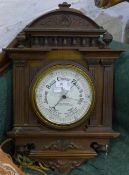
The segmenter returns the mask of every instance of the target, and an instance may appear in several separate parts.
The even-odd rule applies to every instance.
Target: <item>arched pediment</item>
[[[83,47],[88,48],[86,47],[95,48],[103,48],[107,47],[112,40],[112,36],[105,30],[91,19],[83,14],[81,11],[71,8],[70,7],[71,5],[65,2],[61,4],[59,4],[59,9],[54,10],[49,12],[49,13],[44,14],[35,20],[25,27],[25,29],[18,35],[17,40],[18,38],[17,47],[32,48],[47,48],[52,49],[59,48],[74,48],[74,49]]]
[[[37,28],[44,29],[48,28],[52,29],[54,28],[59,29],[63,28],[64,29],[66,28],[67,30],[72,29],[86,29],[84,30],[91,29],[98,29],[102,28],[93,21],[93,20],[86,16],[80,11],[72,8],[70,8],[70,5],[66,3],[62,3],[64,4],[59,4],[59,9],[52,11],[43,15],[37,19],[32,22],[28,27],[29,28]]]

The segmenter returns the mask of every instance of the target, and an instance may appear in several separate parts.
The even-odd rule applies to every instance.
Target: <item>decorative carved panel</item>
[[[53,159],[55,160],[48,160],[44,161],[44,163],[47,167],[51,167],[52,169],[52,170],[60,172],[64,172],[67,173],[74,168],[79,166],[80,164],[84,162],[82,159],[76,160],[70,159],[72,160],[63,159],[57,160]]]
[[[73,150],[77,149],[81,149],[81,146],[74,143],[68,140],[57,140],[49,144],[44,146],[43,149],[48,150],[52,150],[63,151],[70,150],[75,149]]]

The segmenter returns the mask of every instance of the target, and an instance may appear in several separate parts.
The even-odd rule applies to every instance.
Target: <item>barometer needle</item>
[[[64,94],[63,96],[64,93],[65,92],[61,93],[61,95],[59,99],[55,105],[52,107],[54,108],[58,105],[63,98]]]
[[[53,107],[54,108],[59,104],[62,99],[66,99],[67,98],[66,95],[67,95],[69,91],[65,92],[64,92],[62,96],[61,94],[61,96],[57,102]],[[70,89],[71,90],[75,85],[76,84],[73,84]],[[78,80],[75,82],[78,82],[79,78]],[[77,99],[72,99],[75,100]]]
[[[54,108],[58,105],[63,98],[62,99],[62,95],[59,100],[57,102],[53,107]]]

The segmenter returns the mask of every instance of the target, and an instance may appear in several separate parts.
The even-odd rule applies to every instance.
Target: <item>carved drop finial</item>
[[[67,3],[68,2],[63,2],[63,3],[58,5],[60,9],[61,8],[68,8],[72,5]]]
[[[109,32],[105,32],[103,35],[103,40],[106,45],[107,48],[112,41],[113,39],[113,37]]]

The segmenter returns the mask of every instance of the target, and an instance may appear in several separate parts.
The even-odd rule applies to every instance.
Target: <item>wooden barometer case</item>
[[[95,157],[97,154],[96,150],[97,146],[105,150],[110,138],[118,137],[119,133],[114,132],[112,128],[112,112],[113,90],[113,63],[119,56],[122,51],[111,49],[108,46],[112,40],[112,36],[105,30],[88,17],[76,9],[70,8],[70,4],[64,3],[59,5],[59,9],[50,12],[40,17],[27,26],[17,37],[17,43],[15,48],[11,48],[5,49],[8,58],[12,60],[13,66],[13,129],[7,134],[11,137],[15,139],[15,151],[23,153],[28,152],[29,156],[39,161],[43,161],[51,169],[63,172],[67,172],[76,167],[88,159]]]

